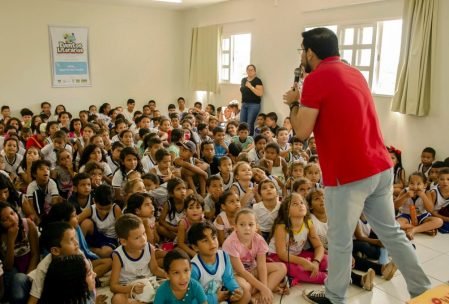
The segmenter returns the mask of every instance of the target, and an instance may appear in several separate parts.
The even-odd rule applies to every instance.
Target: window
[[[240,84],[241,79],[246,76],[246,67],[250,62],[251,40],[251,34],[247,33],[243,34],[239,34],[222,37],[220,64],[220,73],[219,77],[221,83]]]
[[[324,26],[335,32],[339,38],[341,59],[344,59],[353,66],[359,69],[367,81],[373,93],[384,95],[393,95],[394,93],[401,43],[402,20],[390,20],[353,25],[345,25],[347,24]],[[308,30],[313,28],[305,28]]]

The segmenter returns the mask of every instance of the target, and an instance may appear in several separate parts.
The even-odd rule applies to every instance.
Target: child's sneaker
[[[382,277],[386,280],[391,280],[397,270],[397,266],[392,262],[390,262],[384,265],[383,264],[382,271]]]
[[[332,303],[325,295],[325,291],[323,290],[305,290],[304,289],[303,294],[304,299],[310,303],[315,304],[332,304]]]
[[[373,282],[375,275],[375,271],[371,268],[369,268],[367,272],[362,277],[362,288],[368,291],[370,291],[372,290],[374,285]]]

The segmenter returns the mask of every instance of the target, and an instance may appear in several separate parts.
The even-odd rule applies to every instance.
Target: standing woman
[[[243,78],[241,82],[241,86],[240,90],[242,94],[242,106],[240,114],[240,122],[245,122],[249,124],[250,130],[250,135],[253,135],[254,131],[254,123],[258,114],[260,110],[261,100],[262,95],[263,97],[264,90],[262,82],[256,75],[256,68],[253,64],[249,64],[246,69],[247,73],[247,77]]]

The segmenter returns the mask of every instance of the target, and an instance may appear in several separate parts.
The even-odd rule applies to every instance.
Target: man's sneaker
[[[303,292],[303,296],[307,302],[314,304],[332,304],[332,303],[325,295],[325,291],[323,290],[304,290]]]
[[[368,291],[370,291],[372,290],[374,285],[373,282],[375,276],[375,272],[373,269],[369,268],[367,272],[362,277],[362,288]]]
[[[387,280],[391,280],[397,270],[397,266],[392,262],[390,262],[386,264],[382,267],[382,275],[383,279]]]

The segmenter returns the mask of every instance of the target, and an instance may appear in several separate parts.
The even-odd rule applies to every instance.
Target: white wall
[[[124,103],[127,98],[134,97],[140,106],[150,98],[155,98],[162,109],[181,95],[185,95],[190,102],[194,101],[194,94],[187,88],[191,32],[192,27],[214,24],[224,24],[226,28],[252,32],[252,61],[258,68],[258,74],[264,82],[266,91],[262,111],[275,111],[282,117],[288,115],[288,110],[281,102],[283,92],[287,90],[292,81],[294,68],[299,64],[299,56],[296,50],[301,44],[300,34],[305,26],[337,22],[355,22],[373,19],[384,19],[401,17],[403,0],[390,0],[361,5],[311,11],[310,0],[236,0],[207,7],[180,12],[149,8],[80,3],[54,0],[16,0],[12,1],[0,1],[0,104],[9,104],[16,110],[28,105],[35,111],[42,100],[52,100],[53,104],[64,103],[75,113],[93,103],[98,105],[107,99],[114,104]],[[449,86],[444,81],[445,73],[449,68],[449,36],[444,34],[449,25],[449,1],[440,1],[440,14],[438,30],[438,49],[435,59],[438,64],[434,72],[432,107],[429,117],[419,118],[390,112],[390,98],[375,97],[376,104],[386,143],[394,145],[404,151],[404,162],[408,172],[415,168],[423,146],[436,147],[438,160],[449,156],[449,142],[445,137],[448,124],[449,104],[446,99],[449,94]],[[64,89],[51,89],[51,75],[48,36],[48,24],[89,26],[90,30],[90,56],[93,87],[88,88]],[[230,99],[240,99],[239,86],[227,85],[221,87],[221,93],[211,97],[210,101],[219,105],[227,103]]]
[[[116,105],[125,105],[128,98],[135,98],[139,108],[150,99],[155,98],[158,102],[167,104],[176,100],[182,90],[183,76],[178,70],[182,60],[183,49],[182,36],[179,31],[182,26],[179,12],[152,8],[117,6],[102,4],[93,4],[51,0],[17,0],[13,1],[0,1],[0,105],[7,104],[17,110],[27,106],[34,110],[38,110],[41,101],[50,100],[54,106],[60,103],[65,104],[69,111],[77,115],[79,110],[87,108],[91,104],[99,105],[107,100]],[[89,26],[91,79],[93,87],[81,88],[51,88],[51,70],[49,50],[48,25]]]
[[[264,83],[265,91],[262,112],[274,111],[283,117],[288,115],[288,108],[281,104],[282,96],[292,82],[294,68],[299,65],[299,56],[296,51],[301,42],[300,35],[305,26],[314,25],[331,24],[337,22],[362,22],[368,20],[401,18],[402,12],[403,0],[392,0],[328,9],[310,11],[311,7],[309,0],[240,0],[221,4],[206,8],[187,11],[185,15],[185,29],[186,43],[190,46],[190,31],[192,27],[221,23],[227,24],[244,20],[253,20],[251,25],[241,29],[249,28],[252,32],[252,61],[258,68],[258,75]],[[449,1],[441,1],[438,35],[438,48],[435,60],[438,64],[434,72],[435,78],[433,84],[432,111],[428,117],[420,118],[390,112],[391,98],[376,96],[375,101],[386,144],[395,146],[403,151],[403,161],[408,173],[416,168],[421,150],[426,146],[436,147],[438,160],[449,156],[449,142],[444,135],[448,125],[449,105],[445,98],[449,93],[449,86],[444,81],[443,72],[449,70],[449,60],[446,55],[449,51],[449,36],[444,34],[449,26],[447,15],[449,8]],[[216,104],[222,105],[235,98],[240,99],[239,86],[226,85],[221,88],[221,93],[214,96],[210,101]],[[188,73],[188,58],[185,57],[185,72]]]

